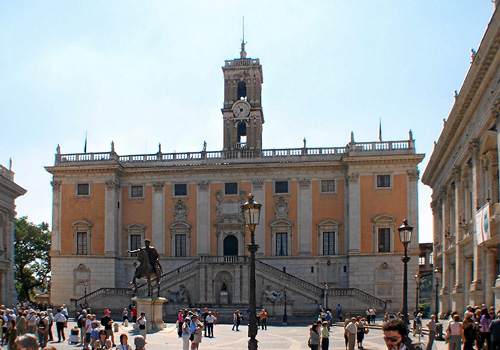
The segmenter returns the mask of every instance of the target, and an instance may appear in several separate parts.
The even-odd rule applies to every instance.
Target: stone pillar
[[[106,180],[105,205],[105,254],[109,256],[116,256],[118,251],[117,246],[117,240],[119,231],[118,224],[118,200],[119,190],[120,186],[117,180],[113,179],[111,180]]]
[[[152,243],[155,247],[159,253],[161,257],[165,256],[166,248],[165,244],[166,240],[165,235],[166,235],[165,228],[165,201],[164,182],[155,182],[153,183],[153,187],[152,214]]]
[[[407,202],[408,210],[407,219],[414,228],[412,239],[412,244],[410,244],[410,249],[414,252],[419,253],[419,247],[418,243],[419,239],[418,213],[418,190],[419,170],[412,170],[407,172],[408,174],[408,197]]]
[[[138,317],[140,316],[142,312],[145,312],[145,316],[147,321],[146,325],[146,329],[147,333],[151,333],[154,330],[160,330],[166,327],[166,325],[163,321],[163,310],[162,306],[166,301],[166,299],[161,297],[157,298],[145,297],[133,297],[132,299],[135,303],[137,307]],[[134,325],[134,329],[138,331],[138,326],[136,322]]]
[[[311,255],[312,249],[312,206],[312,191],[311,180],[306,178],[302,179],[299,179],[298,200],[298,221],[297,225],[298,243],[298,255]]]
[[[461,221],[460,220],[463,209],[462,184],[461,173],[459,168],[455,168],[453,172],[455,180],[454,193],[454,220],[455,242],[455,284],[453,287],[453,295],[455,310],[463,310],[463,263],[462,248],[460,244],[462,237]]]
[[[500,100],[497,100],[492,108],[492,116],[496,119],[497,141],[497,159],[496,163],[498,167],[498,158],[500,154],[500,106]],[[493,289],[495,301],[495,308],[497,311],[500,306],[500,272],[497,270],[497,276],[495,282],[495,286]],[[500,197],[500,185],[498,189],[499,192],[495,194]],[[500,260],[500,256],[496,258]],[[495,233],[491,232],[493,236],[493,234]],[[500,231],[498,234],[500,235]],[[500,248],[499,253],[500,255]]]
[[[61,181],[53,180],[51,183],[53,190],[53,197],[52,220],[51,248],[51,255],[59,255],[61,252],[61,198]]]
[[[255,241],[259,248],[257,252],[256,251],[256,256],[264,256],[266,248],[266,228],[271,229],[267,227],[266,220],[266,216],[265,189],[265,184],[264,180],[258,179],[252,179],[252,193],[256,201],[262,205],[261,209],[260,224],[256,226],[255,231]]]
[[[472,181],[473,189],[472,193],[473,197],[473,202],[476,206],[476,210],[480,209],[479,208],[479,204],[482,198],[481,193],[482,193],[481,178],[481,168],[478,148],[479,144],[478,140],[472,140],[469,145],[469,150],[472,155],[472,161],[473,165],[472,172]],[[481,247],[477,243],[476,237],[474,237],[473,252],[474,260],[473,277],[473,281],[470,286],[471,293],[482,290],[482,283],[479,272],[482,261],[481,256]],[[483,303],[478,300],[479,304]],[[474,222],[475,220],[475,214],[474,216]],[[475,227],[475,221],[474,224]]]
[[[361,216],[360,211],[361,198],[360,191],[360,185],[359,174],[351,172],[347,174],[348,182],[348,189],[347,201],[349,210],[348,211],[348,232],[345,232],[345,237],[347,237],[348,243],[348,254],[356,254],[360,253],[361,234],[360,220]]]
[[[498,249],[495,247],[486,247],[486,262],[485,267],[486,265],[485,278],[485,304],[488,306],[494,305],[495,297],[493,289],[497,272],[496,269],[496,260],[498,256]]]
[[[210,255],[211,241],[210,237],[211,235],[210,210],[210,204],[209,185],[208,181],[198,181],[197,196],[196,209],[197,219],[196,226],[197,248],[197,252],[199,256],[206,256]]]
[[[199,280],[198,287],[199,295],[198,299],[200,303],[206,303],[207,301],[207,289],[208,285],[207,276],[207,264],[203,264],[199,266]]]
[[[5,285],[4,283],[6,294],[6,304],[11,305],[15,305],[17,298],[17,291],[15,287],[14,280],[14,249],[13,251],[14,243],[14,238],[15,224],[14,219],[16,215],[16,211],[9,211],[7,215],[7,246],[11,248],[6,250],[5,255],[6,258],[9,262],[6,270],[7,274],[4,279]]]

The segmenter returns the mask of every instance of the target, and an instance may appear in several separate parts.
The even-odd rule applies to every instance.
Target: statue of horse
[[[131,283],[133,286],[133,295],[134,297],[137,289],[137,279],[146,279],[148,284],[148,296],[152,296],[153,287],[152,286],[152,280],[156,279],[157,295],[159,298],[160,294],[160,280],[162,272],[161,266],[158,263],[156,273],[154,268],[151,264],[147,253],[145,249],[140,249],[138,253],[138,259],[140,264],[136,269],[135,274]]]

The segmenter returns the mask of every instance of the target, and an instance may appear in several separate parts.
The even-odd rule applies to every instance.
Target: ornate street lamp
[[[329,283],[325,283],[325,302],[324,300],[325,306],[325,311],[328,311],[328,299],[329,287]]]
[[[87,288],[88,284],[86,281],[84,284],[84,304],[86,309],[88,307],[87,298]]]
[[[440,267],[436,267],[434,271],[435,289],[435,308],[434,313],[436,316],[437,320],[439,320],[439,314],[438,316],[439,308],[439,277],[441,273],[441,269]]]
[[[282,325],[288,325],[287,318],[287,289],[285,285],[284,290],[284,307],[283,320]]]
[[[404,255],[401,259],[404,265],[403,279],[403,320],[406,326],[408,325],[408,278],[407,274],[408,270],[407,264],[410,259],[407,253],[407,247],[411,240],[412,232],[414,227],[409,226],[407,219],[404,219],[402,225],[398,228],[400,240],[404,247]]]
[[[241,208],[245,221],[246,226],[249,228],[251,235],[251,242],[247,247],[250,254],[250,294],[249,292],[250,300],[250,311],[248,331],[248,335],[250,338],[248,342],[248,349],[255,350],[258,348],[258,342],[256,338],[257,332],[256,301],[256,288],[255,265],[255,254],[258,249],[258,245],[255,244],[254,232],[256,227],[259,223],[260,217],[261,205],[254,201],[252,193],[249,193],[247,202],[241,206]]]

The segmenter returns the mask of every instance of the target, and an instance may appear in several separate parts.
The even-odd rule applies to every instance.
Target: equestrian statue
[[[162,273],[162,268],[159,262],[159,255],[156,249],[152,247],[149,239],[145,239],[145,246],[135,250],[127,250],[127,253],[138,253],[138,260],[140,263],[136,268],[135,274],[133,278],[132,282],[129,283],[133,285],[133,295],[135,295],[137,288],[137,279],[146,279],[148,284],[148,296],[151,297],[153,288],[152,285],[152,280],[156,279],[157,292],[157,296],[160,297],[160,281]]]

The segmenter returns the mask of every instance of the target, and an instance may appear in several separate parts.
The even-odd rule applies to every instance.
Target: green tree
[[[37,226],[27,221],[27,217],[22,217],[19,219],[15,219],[14,265],[15,273],[15,283],[19,299],[34,301],[34,288],[39,287],[39,289],[43,289],[47,287],[50,274],[50,257],[51,233],[48,229],[48,224],[43,222]]]

